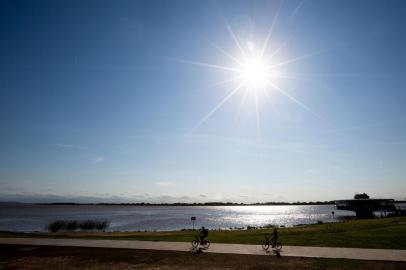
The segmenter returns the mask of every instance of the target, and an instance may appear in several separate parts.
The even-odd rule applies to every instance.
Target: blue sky
[[[352,197],[355,192],[368,192],[372,197],[406,198],[406,75],[406,38],[404,34],[406,5],[403,1],[348,1],[288,0],[284,1],[1,1],[0,9],[0,194],[3,200],[38,201],[72,200],[81,201],[188,201],[235,201],[239,202],[332,200]],[[232,71],[191,64],[197,62],[230,67],[236,65],[228,55],[239,58],[241,53],[232,34],[243,49],[262,46],[272,24],[274,25],[265,53],[281,75],[273,81],[283,92],[270,88],[264,92],[237,92],[212,114],[205,118],[235,87],[235,82],[222,82],[234,76]]]

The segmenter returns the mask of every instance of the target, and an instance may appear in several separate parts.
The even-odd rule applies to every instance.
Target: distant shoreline
[[[193,203],[147,203],[143,202],[139,203],[85,203],[65,202],[43,203],[36,203],[14,202],[0,202],[0,205],[56,205],[88,206],[92,205],[109,206],[286,206],[293,205],[291,206],[300,205],[331,205],[335,204],[335,201],[318,201],[314,202],[313,201],[309,202],[279,202],[249,203],[219,202]],[[402,200],[398,201],[395,200],[395,203],[406,203],[406,201]]]
[[[0,202],[0,205],[17,205],[21,204],[30,205],[66,205],[79,206],[83,205],[84,206],[89,205],[112,206],[268,206],[266,205],[272,206],[272,205],[276,206],[299,205],[329,205],[334,204],[334,201],[326,201],[322,202],[295,202],[291,203],[287,202],[277,202],[255,203],[250,204],[244,203],[235,203],[229,202],[225,203],[219,202],[195,203],[82,203],[66,202],[44,203],[33,203],[11,202]]]

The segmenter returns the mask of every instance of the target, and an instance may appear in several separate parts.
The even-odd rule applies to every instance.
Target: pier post
[[[373,212],[372,210],[368,210],[364,209],[362,210],[355,210],[356,214],[356,217],[359,219],[373,218]]]

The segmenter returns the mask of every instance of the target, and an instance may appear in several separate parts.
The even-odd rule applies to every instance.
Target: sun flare
[[[266,87],[267,83],[271,76],[271,71],[269,67],[262,58],[258,57],[250,57],[243,62],[241,68],[240,74],[241,76],[242,82],[249,90],[261,88]]]
[[[288,74],[281,70],[282,67],[318,54],[317,52],[304,55],[283,61],[275,62],[276,55],[278,55],[290,39],[288,39],[281,43],[272,52],[268,51],[269,43],[274,41],[271,37],[274,21],[271,27],[263,42],[257,48],[255,43],[249,40],[242,44],[231,28],[230,25],[226,24],[229,33],[239,51],[237,54],[233,54],[211,43],[217,50],[234,62],[234,65],[229,66],[218,64],[182,60],[182,62],[229,73],[230,75],[227,79],[217,84],[236,84],[230,87],[229,93],[200,120],[195,126],[193,130],[197,129],[200,125],[206,121],[234,96],[238,93],[242,93],[241,97],[242,99],[240,103],[243,104],[247,96],[253,97],[254,102],[258,137],[261,138],[260,123],[260,100],[264,97],[271,97],[270,93],[274,92],[278,93],[308,112],[321,119],[323,119],[309,107],[280,86],[279,80],[289,78]]]

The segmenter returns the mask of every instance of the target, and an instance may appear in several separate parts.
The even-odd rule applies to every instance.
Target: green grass
[[[312,225],[290,228],[283,228],[279,229],[279,237],[284,245],[320,246],[335,247],[381,248],[394,249],[406,249],[406,217],[349,221],[338,223]],[[126,239],[154,241],[184,241],[188,242],[194,239],[196,232],[192,231],[173,231],[169,232],[120,232],[102,233],[96,232],[54,233],[20,233],[0,232],[0,237],[40,237],[63,238],[107,239]],[[213,243],[231,243],[254,244],[260,244],[264,238],[264,234],[272,232],[272,229],[261,229],[257,230],[215,231],[210,231],[208,239]]]
[[[388,269],[406,269],[406,262],[400,262],[356,260],[345,259],[292,257],[256,256],[237,254],[227,254],[205,253],[194,255],[184,252],[153,250],[137,250],[79,247],[31,246],[9,245],[0,245],[0,269],[30,269],[34,268],[43,269],[55,269],[56,264],[58,269],[117,269],[160,269],[164,268],[183,269],[253,269],[304,270],[314,269],[318,270],[331,269],[339,270],[360,269],[377,270]]]

